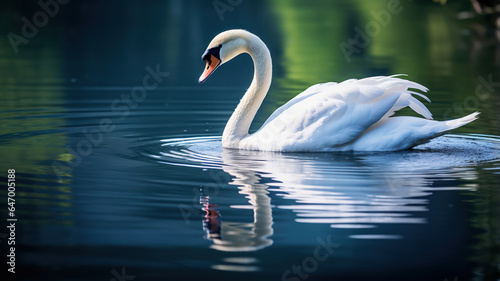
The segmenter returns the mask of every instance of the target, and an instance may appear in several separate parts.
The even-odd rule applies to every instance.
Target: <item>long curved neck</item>
[[[222,143],[224,147],[231,148],[237,148],[238,142],[248,135],[250,126],[268,91],[272,80],[272,63],[270,53],[266,45],[256,36],[249,38],[248,47],[247,51],[250,55],[254,63],[254,76],[251,84],[227,123],[222,136]]]

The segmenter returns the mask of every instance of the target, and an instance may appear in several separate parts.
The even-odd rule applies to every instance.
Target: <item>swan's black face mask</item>
[[[217,68],[221,63],[220,56],[220,50],[222,46],[223,45],[218,45],[217,47],[211,48],[207,50],[206,51],[202,56],[202,60],[207,62],[206,67],[199,79],[199,83],[203,83]]]

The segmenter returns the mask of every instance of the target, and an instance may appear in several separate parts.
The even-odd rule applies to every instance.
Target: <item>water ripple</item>
[[[248,199],[248,205],[228,204],[231,210],[253,210],[255,220],[251,223],[240,221],[219,221],[220,213],[212,208],[208,196],[202,200],[207,208],[206,228],[211,230],[210,238],[215,241],[212,248],[223,251],[250,251],[263,248],[272,244],[273,209],[294,212],[296,222],[307,224],[326,224],[335,229],[349,229],[358,233],[348,236],[352,239],[401,239],[399,233],[378,233],[379,226],[389,224],[411,225],[427,223],[430,198],[433,193],[454,191],[473,192],[477,186],[469,182],[477,179],[477,169],[488,169],[495,173],[500,162],[500,137],[481,135],[446,135],[411,150],[386,153],[281,153],[221,149],[221,137],[208,136],[154,140],[139,146],[136,150],[146,158],[165,165],[180,166],[227,173],[232,177],[217,177],[218,183],[236,186],[240,194]],[[239,266],[217,268],[221,270],[253,270]],[[224,194],[219,194],[217,199],[222,201]]]
[[[328,155],[332,160],[339,159],[347,159],[351,156],[374,165],[389,164],[396,166],[399,170],[394,172],[406,172],[410,166],[410,170],[421,169],[427,170],[441,168],[467,166],[491,162],[497,162],[500,158],[500,137],[496,136],[471,134],[472,135],[455,135],[449,134],[433,140],[427,144],[421,145],[411,150],[386,153],[381,152],[331,153],[285,153],[250,151],[233,151],[234,157],[255,156],[249,159],[249,163],[257,161],[264,161],[280,157],[284,159],[293,159],[303,157],[304,165],[317,159],[321,159]],[[220,136],[201,136],[195,137],[164,139],[150,142],[140,148],[140,153],[147,157],[169,165],[204,168],[222,168],[225,164],[222,158],[222,153],[232,151],[222,149]],[[349,167],[344,168],[335,166],[335,171],[342,174],[366,173],[363,167],[353,170]],[[331,170],[330,166],[324,166],[321,170]],[[434,158],[440,158],[439,161],[432,161]],[[498,163],[497,166],[489,169],[498,169]],[[316,175],[306,175],[312,178]],[[386,163],[387,159],[391,162]]]

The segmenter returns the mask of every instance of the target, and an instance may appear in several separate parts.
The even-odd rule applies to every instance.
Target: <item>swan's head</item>
[[[228,30],[217,35],[210,43],[202,56],[202,60],[206,62],[206,67],[199,79],[199,83],[203,83],[219,66],[227,62],[239,54],[246,52],[248,52],[248,41],[251,36],[256,36],[245,30]]]

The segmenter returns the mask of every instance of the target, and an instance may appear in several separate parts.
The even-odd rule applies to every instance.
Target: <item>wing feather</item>
[[[412,95],[416,95],[430,101],[425,95],[408,89],[415,89],[425,92],[429,90],[425,87],[414,82],[398,78],[394,76],[379,76],[366,78],[358,80],[354,79],[347,80],[340,83],[328,83],[313,85],[274,112],[257,132],[242,140],[242,146],[251,149],[256,145],[260,149],[286,151],[302,151],[315,150],[319,147],[330,148],[347,144],[355,140],[366,130],[384,118],[388,118],[396,111],[407,106],[428,119],[432,119],[432,115],[426,107]]]

